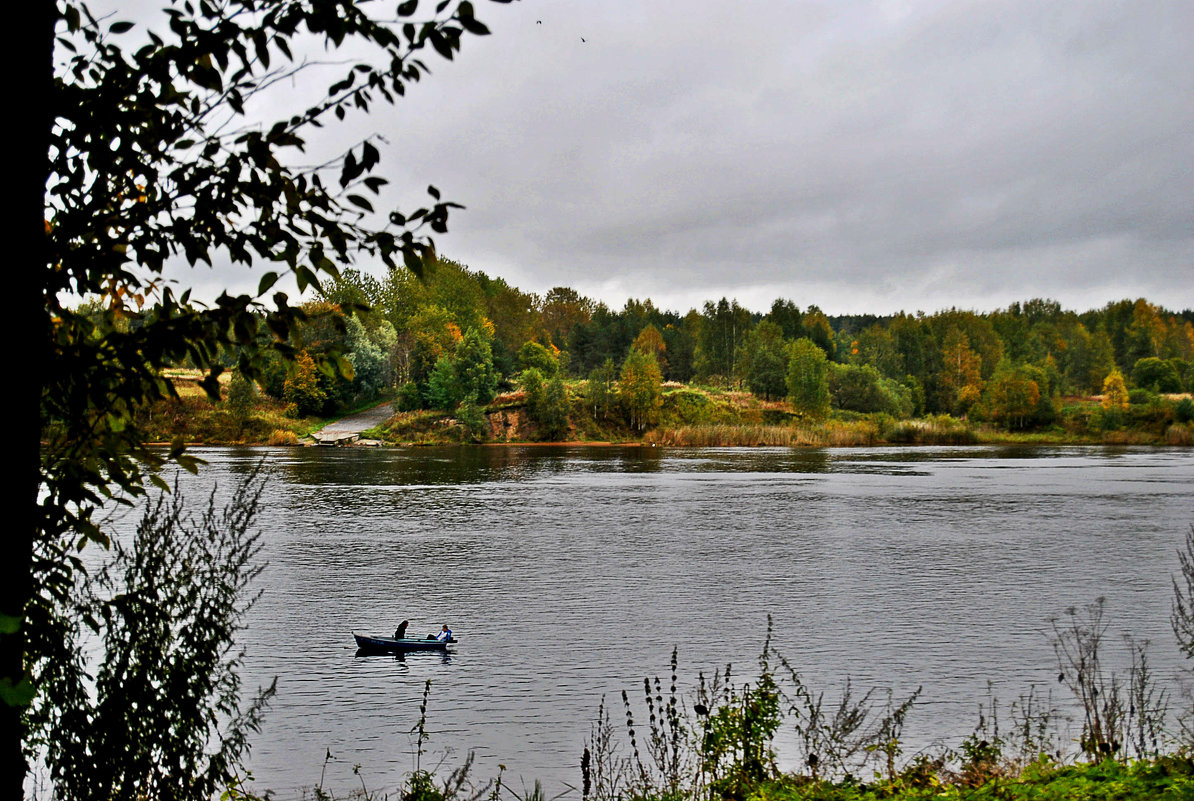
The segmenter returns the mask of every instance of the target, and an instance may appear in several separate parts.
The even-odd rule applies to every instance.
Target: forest
[[[667,444],[868,444],[874,441],[970,441],[972,428],[1022,437],[1048,431],[1086,441],[1143,441],[1123,436],[1126,429],[1147,433],[1146,441],[1189,445],[1194,417],[1194,310],[1174,312],[1143,299],[1111,301],[1103,308],[1077,312],[1048,299],[1032,299],[990,312],[951,309],[889,315],[829,315],[818,307],[779,297],[764,314],[725,297],[682,312],[658,308],[650,299],[630,299],[618,310],[561,286],[536,295],[450,259],[438,258],[419,277],[402,267],[380,279],[349,268],[324,281],[316,298],[303,304],[294,360],[275,355],[259,386],[237,375],[237,352],[221,354],[229,370],[224,398],[243,441],[265,441],[278,424],[253,413],[256,394],[292,419],[328,418],[392,397],[398,414],[382,436],[396,442],[465,441],[619,441],[649,439]],[[181,399],[144,413],[157,437],[223,442],[238,437],[193,425],[205,402]],[[793,440],[788,432],[793,424],[838,426],[836,437]],[[97,338],[113,326],[136,327],[136,315],[115,318],[92,309]]]

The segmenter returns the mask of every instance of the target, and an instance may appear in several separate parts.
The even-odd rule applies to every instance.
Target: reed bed
[[[1187,446],[1194,445],[1194,431],[1189,424],[1175,423],[1167,427],[1164,437],[1164,441],[1166,445],[1177,446]]]
[[[654,444],[677,447],[836,447],[872,445],[882,442],[878,425],[872,421],[829,421],[791,425],[732,425],[728,424],[694,425],[660,429],[649,433],[643,440]]]
[[[979,438],[975,431],[965,422],[946,415],[942,415],[920,419],[902,420],[895,423],[885,432],[884,439],[890,443],[899,444],[938,445],[961,445],[978,444]]]

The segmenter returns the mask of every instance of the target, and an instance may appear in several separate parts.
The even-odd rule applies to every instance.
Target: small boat
[[[359,635],[353,632],[358,648],[362,651],[374,653],[386,653],[403,652],[415,650],[445,650],[449,644],[457,642],[455,638],[444,641],[436,640],[432,638],[406,638],[398,639],[390,637],[378,637]]]

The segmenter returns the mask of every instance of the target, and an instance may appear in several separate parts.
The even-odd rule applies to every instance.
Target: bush
[[[258,730],[273,684],[242,705],[240,671],[244,652],[233,648],[234,635],[258,595],[249,589],[258,572],[259,535],[252,532],[264,483],[255,469],[220,510],[213,490],[203,515],[188,514],[182,492],[163,493],[146,507],[132,542],[113,541],[113,558],[79,588],[79,596],[54,603],[49,611],[54,636],[43,644],[49,657],[35,668],[41,692],[31,713],[57,798],[212,798],[239,780],[250,733]]]
[[[1188,423],[1194,421],[1194,401],[1190,397],[1186,397],[1177,402],[1174,408],[1174,415],[1177,422],[1184,423]]]
[[[429,376],[426,395],[426,403],[429,408],[444,410],[452,410],[465,399],[465,392],[457,378],[457,372],[455,368],[455,362],[447,357],[441,357],[436,363]]]
[[[557,356],[542,344],[535,342],[527,342],[519,350],[517,356],[518,363],[521,369],[537,369],[544,377],[549,378],[555,377],[559,371],[559,362]]]
[[[1129,391],[1128,398],[1129,405],[1142,405],[1150,403],[1157,399],[1156,394],[1147,389],[1141,388],[1136,388]]]
[[[896,444],[954,445],[977,444],[978,436],[965,422],[946,415],[937,415],[918,420],[899,421],[892,426],[886,437],[889,442]]]
[[[1174,364],[1168,361],[1153,357],[1138,360],[1132,368],[1132,380],[1138,387],[1160,393],[1169,393],[1180,392],[1182,388],[1179,374]]]
[[[293,371],[286,379],[284,384],[283,399],[289,404],[291,415],[298,417],[304,417],[321,414],[328,397],[320,382],[320,374],[313,359],[307,352],[303,351],[296,358]]]
[[[489,431],[488,419],[480,408],[474,403],[466,401],[460,405],[456,412],[456,416],[462,423],[469,438],[474,442],[482,442],[488,437]]]
[[[1188,446],[1194,444],[1194,431],[1192,431],[1188,424],[1178,423],[1174,423],[1165,430],[1164,441],[1166,445],[1177,446]]]
[[[290,446],[297,445],[299,441],[295,432],[283,429],[276,429],[270,433],[268,440],[268,444],[272,446]]]
[[[404,383],[398,390],[395,402],[395,406],[398,411],[415,411],[423,408],[423,400],[417,384],[413,381]]]
[[[659,424],[672,427],[706,425],[721,423],[732,423],[736,421],[734,412],[726,404],[717,402],[702,392],[690,389],[680,389],[663,395]]]
[[[901,418],[910,417],[915,407],[915,398],[911,388],[899,382],[885,378],[871,365],[846,365],[832,364],[829,373],[829,390],[835,406],[843,410],[859,412],[882,412]]]
[[[252,380],[248,379],[239,371],[235,371],[229,384],[226,403],[228,408],[238,428],[243,430],[251,415],[257,398],[257,386]]]

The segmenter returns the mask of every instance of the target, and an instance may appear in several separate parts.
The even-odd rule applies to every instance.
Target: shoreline
[[[1147,441],[1094,441],[1050,440],[1028,441],[1016,439],[983,439],[979,441],[966,443],[904,442],[878,441],[866,443],[828,444],[800,444],[782,445],[730,443],[722,444],[672,444],[644,441],[591,441],[579,440],[557,441],[517,441],[458,442],[454,441],[381,443],[322,446],[314,442],[302,442],[294,444],[271,444],[266,441],[238,442],[222,442],[192,441],[184,443],[186,448],[212,447],[225,448],[243,447],[260,448],[264,447],[285,449],[304,448],[409,449],[440,447],[528,447],[665,448],[683,450],[709,448],[755,449],[762,448],[783,448],[795,450],[840,449],[885,447],[899,448],[1017,446],[1028,447],[1129,447],[1177,449],[1189,449],[1192,445]],[[162,441],[146,443],[151,447],[170,447],[173,443]]]

